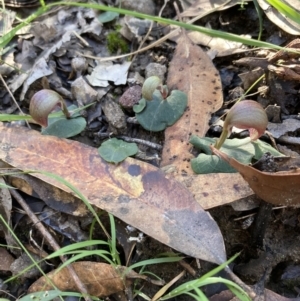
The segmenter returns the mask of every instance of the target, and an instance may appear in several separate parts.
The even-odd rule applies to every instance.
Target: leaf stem
[[[228,133],[227,128],[226,130],[224,126],[223,129],[223,130],[220,137],[216,142],[214,147],[217,149],[220,149],[223,144],[227,138],[228,137]]]

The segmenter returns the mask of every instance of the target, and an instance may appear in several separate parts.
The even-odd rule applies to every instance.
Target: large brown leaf
[[[101,297],[107,296],[125,290],[125,285],[124,280],[122,276],[122,272],[125,268],[119,267],[123,270],[118,271],[118,269],[109,264],[85,261],[80,262],[71,263],[79,278],[86,286],[90,295]],[[47,274],[47,277],[41,277],[31,285],[28,291],[30,293],[41,291],[50,290],[54,287],[49,283],[48,278],[51,279],[52,283],[61,291],[79,291],[67,268],[64,268],[59,271],[55,270]]]
[[[219,74],[211,60],[203,50],[198,46],[193,44],[185,34],[183,33],[178,41],[176,50],[173,59],[170,64],[167,83],[170,89],[178,89],[188,94],[188,108],[182,117],[173,126],[169,127],[165,130],[165,142],[162,155],[162,161],[161,165],[167,172],[167,178],[173,177],[184,184],[192,193],[198,203],[205,209],[207,209],[229,203],[253,194],[253,192],[248,185],[239,174],[221,174],[195,175],[191,169],[190,160],[194,156],[191,152],[192,146],[189,141],[191,135],[196,135],[200,137],[204,137],[208,129],[208,123],[212,113],[219,109],[222,105],[223,100],[221,83]]]
[[[167,85],[170,90],[177,89],[185,92],[188,96],[188,106],[185,113],[173,126],[169,127],[165,130],[165,142],[163,150],[161,166],[166,166],[171,164],[176,167],[176,174],[194,174],[190,165],[190,159],[194,157],[190,152],[192,147],[189,141],[191,135],[196,135],[201,137],[205,136],[208,129],[208,123],[212,113],[219,109],[222,105],[223,99],[221,82],[219,74],[211,60],[201,48],[191,42],[183,31],[181,36],[177,42],[176,50],[168,71]]]
[[[226,259],[225,249],[222,236],[217,225],[208,213],[204,211],[194,199],[191,193],[180,183],[172,179],[167,179],[162,171],[153,166],[143,162],[129,158],[117,165],[110,164],[101,159],[96,149],[77,142],[49,136],[42,136],[38,132],[20,127],[0,124],[0,159],[14,167],[23,170],[31,169],[52,172],[62,177],[76,187],[86,196],[90,203],[111,213],[131,225],[136,227],[145,233],[179,251],[194,257],[220,264]],[[65,190],[62,184],[43,175],[35,174],[34,176]]]
[[[299,206],[300,202],[300,173],[299,169],[291,171],[273,173],[267,172],[262,172],[250,166],[244,165],[240,163],[233,158],[228,157],[228,156],[219,150],[212,148],[213,152],[221,158],[226,161],[239,172],[248,183],[253,190],[259,197],[265,201],[276,205]]]

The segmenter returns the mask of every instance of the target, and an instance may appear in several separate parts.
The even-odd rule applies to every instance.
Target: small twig
[[[160,151],[161,149],[162,151],[162,146],[159,144],[149,141],[141,139],[135,138],[124,136],[118,136],[116,137],[124,140],[128,142],[135,142],[143,145],[148,146],[152,148]]]
[[[114,136],[127,142],[133,142],[141,144],[152,148],[160,151],[161,149],[162,151],[162,146],[159,144],[149,141],[141,139],[135,138],[130,137],[121,135]],[[107,137],[111,138],[112,136],[112,134],[110,133],[99,133],[101,132],[95,134],[95,135],[101,138],[107,138]]]
[[[75,31],[72,31],[72,32],[84,45],[88,47],[89,45],[90,44]]]
[[[11,194],[18,202],[43,236],[55,251],[57,251],[61,248],[52,236],[43,225],[32,211],[20,194],[15,190],[13,189],[9,189]],[[85,285],[82,282],[76,273],[72,265],[67,265],[66,269],[67,268],[77,287],[80,292],[84,295],[84,299],[87,301],[92,301],[92,299],[88,296],[88,292]],[[66,262],[67,260],[64,256],[60,256],[60,258],[62,262]]]
[[[184,260],[183,259],[178,262],[188,273],[194,277],[196,277],[197,273],[195,270],[195,269],[192,268],[190,264],[189,264]]]

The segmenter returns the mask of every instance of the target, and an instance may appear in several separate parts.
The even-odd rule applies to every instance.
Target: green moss
[[[110,32],[107,36],[107,46],[110,53],[116,53],[119,49],[121,53],[127,53],[129,49],[128,45],[126,41],[121,35],[118,31],[113,31],[115,32]]]

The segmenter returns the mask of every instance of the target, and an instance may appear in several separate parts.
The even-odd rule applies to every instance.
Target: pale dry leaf
[[[299,35],[300,33],[300,24],[294,21],[289,19],[285,16],[281,14],[278,10],[274,8],[265,0],[257,0],[261,8],[265,13],[269,19],[269,20],[275,24],[280,28],[286,32],[293,35]],[[300,2],[297,0],[285,0],[284,2],[289,5],[299,13],[300,11]]]
[[[118,269],[109,264],[96,262],[83,261],[81,262],[76,262],[71,264],[82,283],[86,285],[89,294],[94,296],[103,297],[125,290],[125,285],[122,276]],[[54,270],[46,275],[60,291],[78,291],[77,285],[76,285],[67,268],[64,268],[58,271]],[[43,276],[33,283],[27,293],[33,293],[33,292],[49,290],[53,289],[48,280]]]
[[[213,0],[215,1],[207,0],[196,0],[191,3],[191,1],[190,0],[190,5],[184,5],[185,10],[182,14],[181,12],[181,17],[193,17],[197,16],[201,14],[208,14],[211,10],[215,11],[224,10],[236,5],[240,5],[241,1],[237,0],[229,1],[229,2],[225,0]],[[246,6],[248,1],[244,1]]]
[[[200,47],[192,43],[186,35],[182,34],[178,42],[173,59],[171,61],[168,73],[167,85],[170,90],[177,89],[184,92],[188,95],[188,105],[184,114],[173,126],[169,127],[165,130],[165,143],[162,155],[162,167],[170,165],[175,166],[177,174],[193,174],[189,161],[194,156],[190,153],[192,146],[188,143],[192,134],[200,137],[204,137],[209,127],[208,123],[212,113],[218,110],[222,105],[223,99],[221,82],[219,74],[211,60]]]

